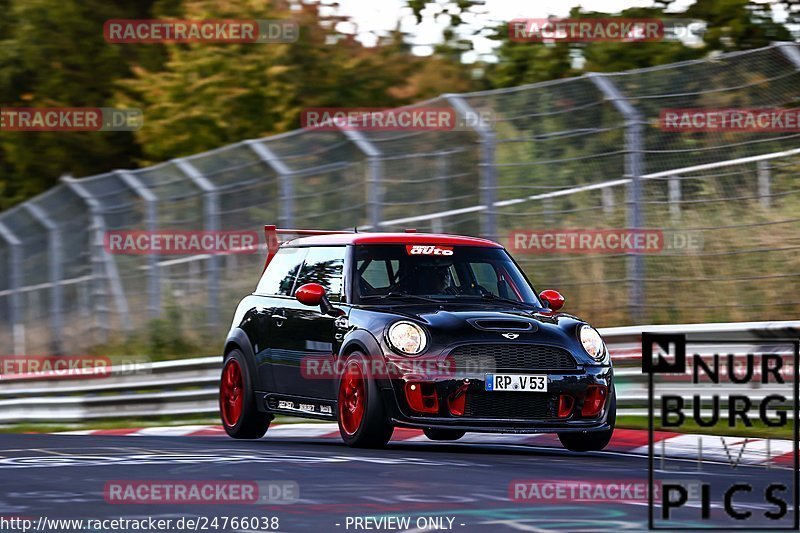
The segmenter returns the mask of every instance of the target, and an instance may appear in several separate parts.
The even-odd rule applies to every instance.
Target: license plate
[[[536,392],[547,392],[548,388],[548,376],[544,375],[514,374],[486,374],[485,379],[485,391],[492,391]]]

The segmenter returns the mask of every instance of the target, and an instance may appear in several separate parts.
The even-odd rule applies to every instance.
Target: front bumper
[[[548,374],[548,392],[485,392],[485,374],[458,374],[444,378],[420,380],[419,376],[407,375],[385,382],[383,388],[384,402],[393,425],[404,427],[453,429],[473,432],[502,433],[538,433],[604,431],[610,428],[609,418],[614,384],[612,367],[595,365],[578,366],[575,370],[551,372],[531,370],[531,374]],[[436,412],[422,413],[412,409],[406,395],[406,384],[424,382],[428,390],[435,389],[438,402]],[[593,386],[605,387],[608,393],[602,408],[597,416],[585,417],[581,414],[587,391]],[[450,400],[460,389],[466,396],[466,408],[461,415],[452,413]],[[558,402],[562,395],[571,396],[574,402],[568,416],[559,416]]]

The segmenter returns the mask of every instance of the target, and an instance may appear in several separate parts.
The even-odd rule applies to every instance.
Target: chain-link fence
[[[800,97],[800,47],[789,43],[766,48],[629,72],[552,81],[508,89],[439,97],[418,106],[452,109],[462,116],[492,116],[492,123],[474,122],[471,131],[337,131],[303,130],[237,144],[157,166],[78,179],[64,177],[62,185],[0,215],[0,339],[17,353],[81,350],[140,329],[168,312],[188,332],[210,336],[224,333],[237,300],[253,289],[263,264],[263,255],[110,255],[104,245],[105,232],[120,230],[257,230],[267,223],[299,228],[389,230],[415,226],[418,230],[487,236],[508,244],[511,232],[562,229],[643,228],[700,234],[702,247],[662,249],[661,253],[514,253],[538,289],[557,288],[567,295],[567,309],[602,326],[642,323],[782,319],[800,311],[800,197],[800,131],[674,132],[660,127],[661,112],[669,108],[796,108]]]

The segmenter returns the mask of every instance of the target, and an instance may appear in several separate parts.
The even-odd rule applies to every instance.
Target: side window
[[[307,283],[317,283],[325,287],[330,302],[339,302],[341,298],[344,260],[346,247],[321,247],[309,249],[306,259],[296,283],[295,288]]]
[[[292,294],[298,272],[307,254],[307,249],[299,248],[281,248],[272,259],[258,284],[256,290],[256,294],[268,295],[281,295],[288,296]]]

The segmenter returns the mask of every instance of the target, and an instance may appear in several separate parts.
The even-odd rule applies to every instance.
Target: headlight
[[[596,360],[600,361],[604,358],[606,350],[604,343],[599,333],[595,329],[588,325],[584,325],[580,327],[579,338],[586,352]]]
[[[415,324],[410,322],[401,321],[395,323],[389,328],[388,335],[389,342],[393,348],[404,354],[411,355],[415,355],[420,353],[426,348],[427,340],[424,330]]]

